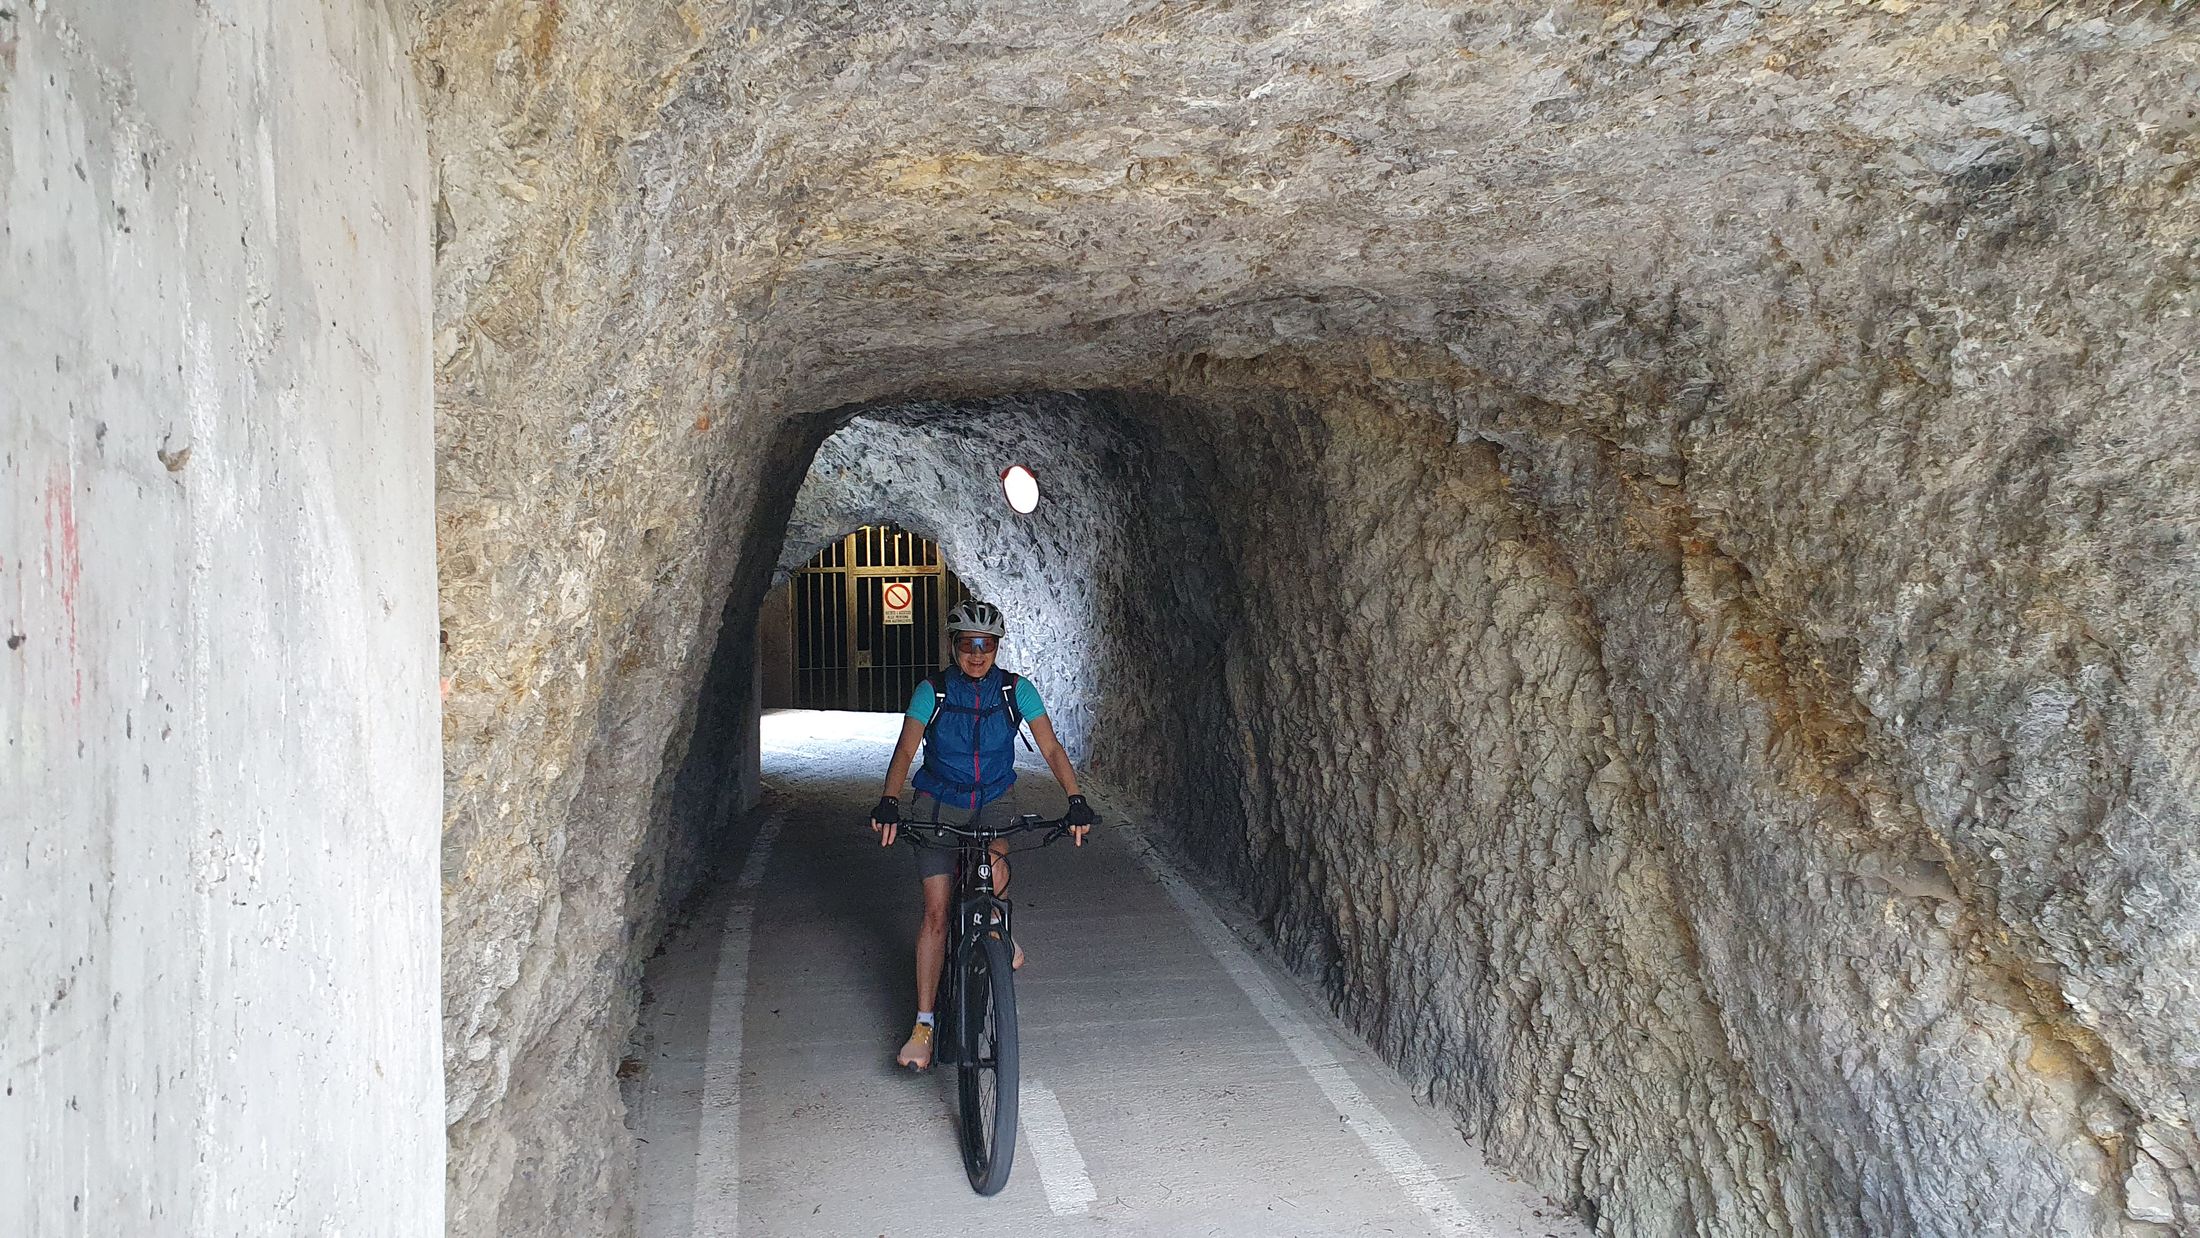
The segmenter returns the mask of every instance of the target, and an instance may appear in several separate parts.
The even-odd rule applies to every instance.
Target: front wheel
[[[1010,947],[998,935],[985,936],[965,950],[961,1005],[957,1020],[957,1061],[962,1154],[971,1186],[979,1195],[992,1196],[1004,1187],[1011,1171],[1018,1117],[1018,1046]]]

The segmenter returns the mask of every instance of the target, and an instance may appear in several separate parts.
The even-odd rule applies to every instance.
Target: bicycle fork
[[[966,982],[967,960],[982,953],[982,939],[996,932],[1007,942],[1012,911],[1008,903],[994,895],[973,890],[960,899],[948,941],[936,1002],[940,1013],[935,1038],[934,1062],[945,1066],[959,1062],[962,1020],[967,1017],[970,996]],[[990,864],[979,865],[980,891],[989,887]]]

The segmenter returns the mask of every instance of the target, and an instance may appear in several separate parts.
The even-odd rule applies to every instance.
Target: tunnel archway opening
[[[809,556],[863,522],[890,523],[935,538],[942,558],[972,594],[1001,606],[1009,622],[1009,657],[1047,686],[1054,727],[1077,759],[1113,760],[1109,741],[1093,752],[1100,709],[1094,689],[1105,681],[1135,695],[1152,675],[1180,675],[1220,683],[1221,616],[1230,586],[1207,497],[1202,444],[1163,432],[1168,421],[1152,398],[1118,392],[1042,393],[959,401],[895,400],[846,411],[831,419],[785,502],[787,514],[772,557],[777,575],[795,574]],[[1030,514],[1016,514],[1001,500],[1000,471],[1013,460],[1048,478],[1046,499]]]

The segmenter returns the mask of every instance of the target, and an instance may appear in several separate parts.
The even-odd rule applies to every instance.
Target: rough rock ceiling
[[[1378,824],[1402,809],[1268,713],[1239,719],[1329,784],[1247,783],[1244,837],[1204,842],[1210,862],[1276,905],[1304,958],[1343,963],[1339,999],[1468,1113],[1516,1115],[1523,1173],[1632,1227],[1683,1214],[1704,1232],[1746,1232],[1763,1215],[1805,1232],[1980,1232],[1986,1206],[2031,1233],[2169,1224],[2194,1202],[2195,959],[2192,732],[2200,453],[2190,433],[2198,35],[2173,6],[1710,4],[1643,8],[1369,3],[568,6],[547,0],[432,5],[419,52],[436,150],[441,563],[447,644],[446,976],[455,1231],[622,1225],[613,1064],[632,1013],[634,958],[700,870],[704,822],[674,772],[720,754],[691,746],[713,647],[743,641],[810,451],[859,404],[1112,387],[1163,401],[1199,433],[1245,435],[1260,466],[1351,491],[1309,532],[1238,477],[1237,545],[1298,536],[1309,561],[1371,593],[1408,571],[1434,585],[1396,605],[1507,615],[1505,597],[1428,570],[1463,529],[1535,549],[1531,593],[1564,585],[1588,633],[1546,635],[1601,666],[1580,725],[1614,735],[1609,779],[1652,803],[1643,848],[1681,853],[1634,916],[1671,927],[1692,977],[1669,1055],[1638,1065],[1693,1101],[1582,1159],[1533,1110],[1636,1113],[1616,1075],[1463,1069],[1468,1047],[1429,1048],[1410,1029],[1448,1024],[1385,986],[1476,983],[1452,972],[1398,975],[1325,889],[1328,845],[1262,826],[1317,790],[1348,797]],[[1781,1033],[1792,999],[1744,982],[1802,959],[1829,1014]],[[1433,489],[1362,493],[1327,466],[1352,459],[1412,465]],[[1472,684],[1502,685],[1500,654],[1448,642],[1437,624],[1417,631]],[[1460,715],[1403,720],[1489,742],[1560,722]],[[1958,1180],[2009,1163],[2025,1185],[1967,1204]],[[1833,909],[1775,932],[1751,918],[1799,897]],[[1944,1155],[1896,1097],[1946,1107]],[[1663,965],[1634,970],[1627,1010],[1654,1008]]]

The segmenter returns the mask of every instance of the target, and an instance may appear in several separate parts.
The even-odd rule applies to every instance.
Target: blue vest
[[[944,687],[946,698],[938,707],[925,736],[923,763],[912,781],[917,790],[934,796],[943,806],[975,810],[1003,795],[1015,783],[1015,743],[1020,720],[1013,698],[1014,678],[997,667],[976,681],[951,668],[933,680]]]

